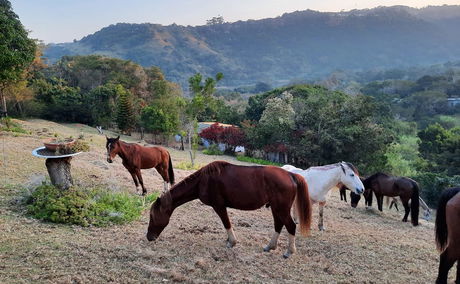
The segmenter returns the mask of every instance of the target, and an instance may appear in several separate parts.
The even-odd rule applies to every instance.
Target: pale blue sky
[[[422,7],[430,5],[460,4],[460,0],[354,0],[350,1],[344,0],[221,0],[214,1],[196,0],[97,0],[10,0],[14,10],[19,16],[21,21],[27,29],[31,31],[31,37],[40,39],[46,43],[55,42],[69,42],[95,32],[106,26],[120,22],[133,23],[153,23],[167,25],[174,23],[182,25],[204,25],[206,20],[218,15],[223,16],[226,21],[232,22],[240,20],[257,19],[280,16],[284,13],[309,9],[323,11],[334,11],[369,8],[380,6],[405,5],[413,7]]]

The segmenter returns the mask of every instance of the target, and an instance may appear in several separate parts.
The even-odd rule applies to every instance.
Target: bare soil
[[[59,137],[84,135],[91,145],[91,150],[72,159],[72,172],[75,181],[82,185],[92,186],[97,185],[117,190],[131,190],[135,195],[135,187],[128,172],[124,169],[119,158],[109,165],[105,160],[105,137],[97,134],[96,129],[77,124],[63,125],[41,120],[20,122],[26,128],[31,131],[30,135],[16,135],[1,133],[0,142],[0,283],[143,283],[174,282],[207,283],[298,283],[434,283],[437,274],[438,256],[434,243],[433,223],[421,220],[421,225],[417,227],[401,222],[402,213],[385,209],[382,214],[375,209],[366,210],[362,203],[354,210],[347,203],[340,201],[338,192],[333,192],[325,210],[326,232],[320,232],[316,229],[317,209],[315,205],[313,233],[308,237],[297,237],[297,253],[287,260],[282,258],[287,242],[285,229],[281,235],[279,245],[275,251],[266,253],[261,250],[268,242],[273,231],[273,222],[270,210],[265,207],[255,211],[228,210],[238,239],[237,245],[230,249],[225,247],[226,233],[218,217],[210,207],[202,205],[199,201],[193,201],[176,209],[168,226],[156,242],[148,242],[145,237],[148,223],[148,209],[141,219],[130,224],[105,228],[70,226],[42,222],[26,216],[19,200],[26,190],[39,184],[47,175],[43,159],[32,157],[31,150],[42,145],[42,140],[57,133]],[[154,170],[143,170],[143,177],[149,191],[162,190],[162,180]],[[200,154],[196,157],[199,163],[206,164],[213,160],[225,160],[245,165],[228,156],[209,156]],[[169,148],[174,164],[188,159],[188,153]],[[175,169],[178,181],[194,172]],[[451,271],[451,282],[455,274]]]

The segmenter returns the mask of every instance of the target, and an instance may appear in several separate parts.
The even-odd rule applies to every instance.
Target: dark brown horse
[[[379,210],[382,211],[383,203],[383,197],[386,196],[392,197],[399,196],[403,205],[405,210],[405,214],[402,221],[407,222],[408,215],[411,213],[411,221],[414,226],[418,225],[419,206],[420,202],[419,197],[419,186],[414,180],[404,177],[395,177],[382,173],[377,173],[363,180],[363,184],[365,188],[364,196],[366,202],[366,206],[372,206],[372,193],[376,195]],[[359,195],[351,194],[351,205],[355,208],[360,198]],[[409,200],[411,201],[409,206]]]
[[[438,275],[436,283],[447,283],[448,273],[450,269],[457,260],[457,266],[456,283],[460,283],[460,193],[460,187],[455,188],[451,188],[444,191],[441,195],[438,205],[435,227],[437,248],[441,251]]]
[[[227,207],[243,210],[255,210],[269,203],[271,208],[274,221],[275,232],[269,244],[263,250],[268,251],[276,248],[279,235],[284,225],[289,233],[289,245],[284,257],[288,257],[296,251],[295,242],[295,236],[296,226],[290,214],[290,210],[295,198],[300,218],[300,228],[302,234],[307,235],[310,229],[311,215],[311,207],[307,184],[301,176],[286,171],[278,167],[266,166],[240,166],[221,161],[211,163],[189,176],[166,192],[153,203],[150,212],[150,220],[147,235],[149,241],[156,240],[169,222],[170,216],[177,207],[194,199],[198,199],[205,204],[211,206],[221,219],[228,235],[227,247],[233,247],[237,242],[227,212]]]
[[[146,169],[155,168],[162,177],[164,181],[164,190],[167,191],[167,183],[174,184],[174,173],[171,158],[169,153],[165,148],[159,147],[145,147],[137,144],[124,142],[119,140],[119,136],[116,138],[110,138],[106,137],[107,161],[111,164],[117,154],[121,157],[122,163],[132,176],[137,192],[140,183],[144,196],[147,192],[144,186],[141,173],[141,169]]]

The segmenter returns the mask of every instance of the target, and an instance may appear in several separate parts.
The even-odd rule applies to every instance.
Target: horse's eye
[[[349,175],[352,177],[356,176],[352,173],[352,174]]]

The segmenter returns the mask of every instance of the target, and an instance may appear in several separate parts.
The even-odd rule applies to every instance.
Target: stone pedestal
[[[52,184],[58,188],[66,190],[73,185],[73,180],[71,174],[71,161],[72,157],[66,157],[64,158],[50,158],[46,159],[45,165],[46,165]]]

